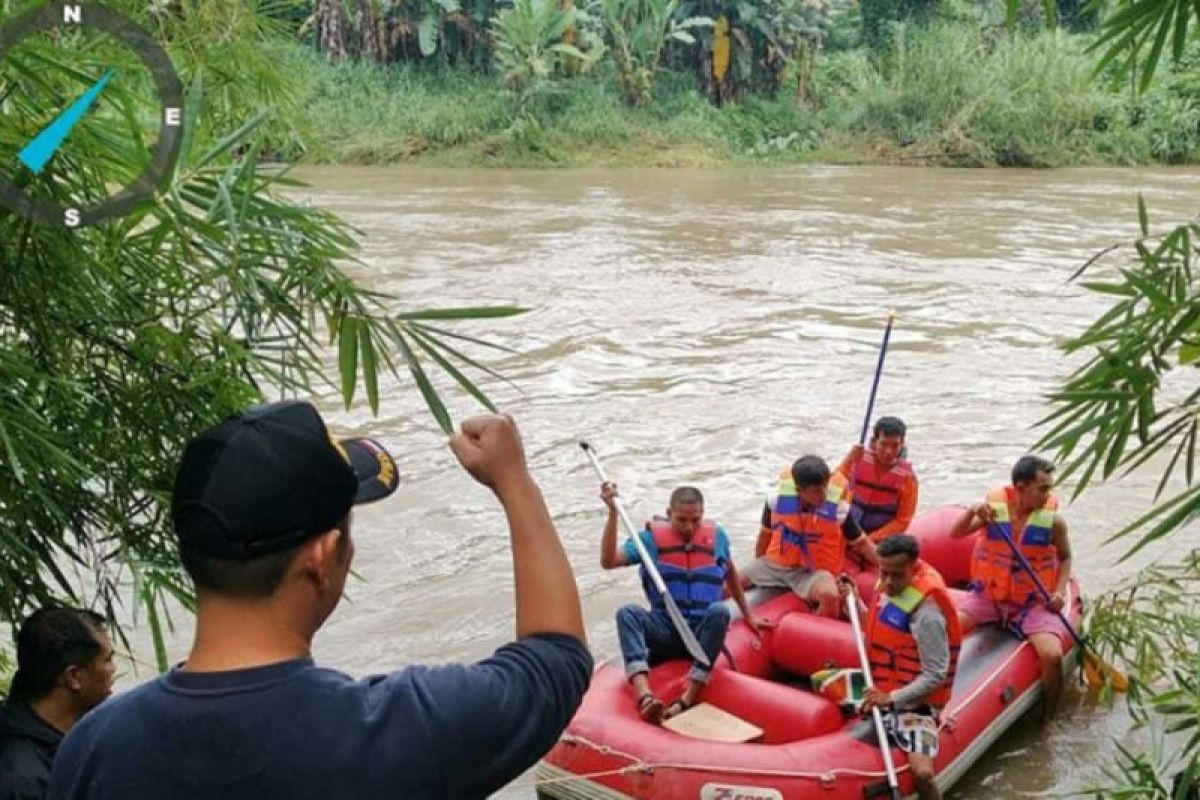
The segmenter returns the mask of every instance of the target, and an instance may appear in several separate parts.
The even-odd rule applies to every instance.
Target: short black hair
[[[193,548],[181,546],[180,558],[195,587],[233,598],[248,600],[259,600],[268,598],[279,588],[292,562],[308,542],[284,550],[268,553],[244,560],[224,559],[201,553]],[[343,535],[338,540],[339,551],[346,545],[349,535],[349,515],[336,526]]]
[[[1024,455],[1013,465],[1011,476],[1013,485],[1033,482],[1039,473],[1053,474],[1055,468],[1054,464],[1044,459],[1034,455]]]
[[[796,490],[818,485],[824,485],[830,478],[830,469],[824,460],[818,456],[812,455],[805,455],[795,461],[791,468],[791,474]]]
[[[904,554],[912,561],[919,559],[919,544],[916,538],[907,534],[894,534],[883,539],[877,546],[877,553],[879,557],[889,557]]]
[[[680,486],[673,490],[670,496],[669,503],[669,507],[673,508],[680,505],[688,505],[693,504],[704,505],[704,498],[700,490],[691,486]]]
[[[872,438],[877,439],[882,436],[891,437],[899,437],[902,439],[906,437],[906,425],[900,417],[890,416],[883,416],[878,419],[874,425]]]
[[[10,692],[12,699],[27,703],[42,699],[50,693],[61,675],[68,667],[90,665],[100,654],[102,649],[100,637],[104,632],[105,618],[91,610],[62,607],[47,607],[33,612],[22,624],[17,634],[17,669],[11,683]]]

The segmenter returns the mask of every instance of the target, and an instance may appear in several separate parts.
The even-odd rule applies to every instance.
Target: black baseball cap
[[[332,441],[318,411],[308,402],[286,401],[255,406],[231,417],[187,443],[175,481],[172,500],[172,518],[181,548],[219,559],[241,561],[296,546],[307,539],[330,530],[345,518],[353,505],[373,502],[393,494],[400,480],[393,458],[377,441],[365,438]]]

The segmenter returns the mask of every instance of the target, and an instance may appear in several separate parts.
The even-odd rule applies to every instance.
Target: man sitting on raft
[[[816,606],[821,615],[832,618],[840,617],[841,603],[835,577],[842,572],[847,546],[871,567],[879,564],[874,545],[850,514],[844,477],[836,475],[832,477],[825,461],[816,455],[805,455],[781,473],[776,494],[764,507],[761,527],[755,550],[757,557],[742,574],[743,587],[790,587],[798,596]]]
[[[902,455],[905,445],[906,425],[899,417],[883,416],[876,421],[868,449],[856,444],[836,470],[850,488],[852,513],[863,530],[877,544],[889,536],[907,531],[914,517],[918,502],[919,488],[917,478],[912,466]]]
[[[712,665],[722,651],[730,617],[729,608],[720,600],[724,583],[747,622],[756,633],[769,622],[752,614],[742,591],[725,530],[717,523],[704,517],[704,499],[699,489],[683,486],[672,491],[666,518],[656,517],[640,533],[641,542],[652,559],[667,588]],[[617,629],[626,671],[635,693],[641,717],[654,725],[691,707],[709,678],[711,668],[694,661],[684,693],[664,709],[663,702],[652,693],[648,679],[649,663],[687,656],[686,649],[667,612],[663,599],[642,569],[643,584],[651,607],[650,611],[634,603],[621,607],[616,614]],[[618,550],[616,540],[618,514],[615,499],[618,490],[614,483],[604,483],[600,495],[609,510],[601,541],[601,564],[606,570],[642,563],[632,539]]]
[[[962,637],[955,608],[936,569],[920,559],[917,539],[902,533],[888,537],[878,546],[881,590],[868,619],[865,637],[874,686],[866,690],[862,710],[868,714],[876,706],[883,712],[885,726],[893,743],[906,753],[920,800],[941,800],[934,778],[934,757],[938,754],[939,732],[938,712],[949,702]],[[838,580],[841,593],[865,611],[854,581],[847,575]]]
[[[991,490],[983,504],[964,510],[950,534],[953,538],[977,535],[970,568],[971,594],[959,605],[959,616],[964,632],[980,624],[999,623],[1027,638],[1038,654],[1042,670],[1041,680],[1044,701],[1043,722],[1054,715],[1062,689],[1062,664],[1065,644],[1071,643],[1070,634],[1060,615],[1065,610],[1072,556],[1065,519],[1056,512],[1059,503],[1052,493],[1054,465],[1034,455],[1022,456],[1011,470],[1012,485]],[[1013,554],[1014,545],[1037,575],[1032,575]],[[1038,583],[1050,594],[1048,600],[1042,596]]]

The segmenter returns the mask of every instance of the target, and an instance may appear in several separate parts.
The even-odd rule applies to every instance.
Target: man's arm
[[[615,500],[617,493],[616,484],[606,483],[602,486],[601,497],[608,509],[608,513],[603,531],[601,545],[601,566],[605,569],[610,569],[626,566],[630,563],[623,550],[617,547],[617,538],[618,516]]]
[[[919,489],[918,482],[915,476],[910,476],[906,481],[899,497],[897,514],[892,520],[870,534],[870,538],[877,543],[892,535],[906,532],[911,524],[918,504]]]
[[[771,523],[771,510],[769,502],[764,504],[760,522],[760,529],[755,546],[755,554],[756,558],[761,558],[766,554],[772,534]]]
[[[839,473],[848,480],[849,480],[856,462],[863,456],[864,450],[864,446],[860,444],[854,444],[838,466],[833,472]]]
[[[1052,611],[1057,612],[1062,610],[1065,605],[1068,588],[1071,575],[1072,556],[1065,519],[1056,514],[1052,526],[1052,541],[1057,553],[1059,564],[1057,585],[1053,588],[1047,587],[1052,592],[1051,601],[1047,607]]]
[[[728,570],[726,575],[725,582],[729,594],[733,599],[743,618],[754,632],[761,634],[761,628],[771,625],[768,620],[753,613],[747,602],[741,583],[740,576],[732,559],[728,564]]]
[[[956,521],[950,532],[950,537],[955,539],[964,537],[975,533],[987,524],[995,520],[995,514],[987,503],[983,503],[977,506],[966,508]]]
[[[873,567],[878,567],[879,561],[875,546],[870,537],[866,535],[857,522],[852,514],[848,514],[841,524],[842,533],[851,550],[857,554],[869,565]]]
[[[914,612],[912,629],[917,645],[922,671],[912,682],[891,693],[891,702],[900,708],[920,705],[929,694],[939,688],[945,681],[950,667],[950,654],[946,621],[939,606],[933,601],[928,599]]]
[[[462,423],[460,433],[451,439],[450,446],[464,467],[477,480],[493,490],[506,513],[512,546],[516,605],[516,633],[519,638],[540,633],[559,633],[575,637],[586,644],[586,636],[578,592],[572,571],[538,486],[528,471],[519,432],[513,420],[506,415],[486,415],[468,419]]]

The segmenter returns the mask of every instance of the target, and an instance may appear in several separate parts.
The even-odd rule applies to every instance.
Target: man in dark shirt
[[[46,608],[34,612],[21,626],[17,636],[17,670],[11,686],[11,695],[0,708],[0,800],[44,800],[48,789],[54,757],[63,735],[87,712],[110,695],[113,681],[113,650],[101,616],[90,611],[67,608]]]
[[[527,470],[519,434],[508,416],[468,419],[449,445],[470,475],[493,490],[507,514],[514,559],[517,640],[476,664],[418,667],[360,680],[312,664],[309,643],[341,597],[355,547],[350,534],[350,506],[389,496],[399,483],[394,462],[379,444],[367,438],[333,443],[314,407],[291,402],[255,407],[204,433],[187,445],[175,483],[172,514],[184,564],[197,588],[196,638],[187,663],[99,708],[65,738],[55,765],[50,796],[55,800],[90,798],[145,800],[308,798],[483,798],[524,771],[552,746],[582,699],[591,671],[575,580],[537,486]]]

